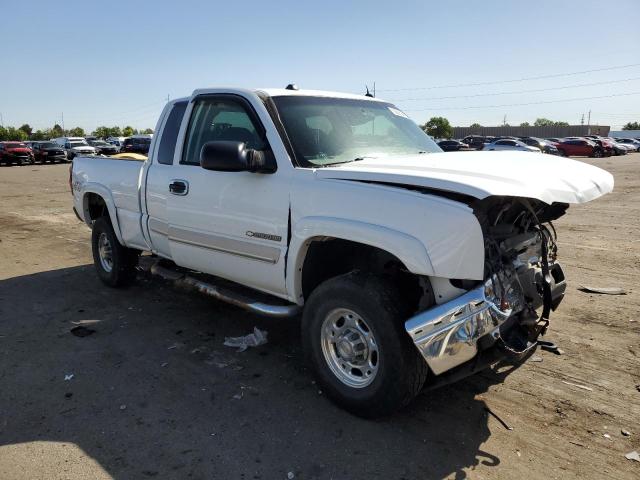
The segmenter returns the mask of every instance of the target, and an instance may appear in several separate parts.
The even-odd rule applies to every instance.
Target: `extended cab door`
[[[171,258],[168,236],[169,221],[168,216],[167,201],[170,194],[167,186],[172,175],[173,165],[179,131],[188,103],[185,99],[173,103],[164,114],[159,123],[156,134],[156,143],[149,153],[152,162],[143,173],[146,179],[142,184],[144,189],[142,195],[145,205],[143,219],[143,230],[148,237],[154,253],[166,258]]]
[[[263,123],[252,104],[242,96],[229,94],[209,94],[195,97],[190,103],[188,124],[184,127],[182,149],[171,170],[171,178],[167,179],[165,189],[170,192],[168,199],[168,237],[172,258],[178,265],[218,276],[277,295],[284,296],[286,292],[284,275],[288,237],[289,206],[289,175],[287,169],[278,168],[274,173],[230,172],[205,170],[200,165],[200,153],[204,144],[213,141],[233,141],[244,142],[247,148],[259,150],[273,156]]]

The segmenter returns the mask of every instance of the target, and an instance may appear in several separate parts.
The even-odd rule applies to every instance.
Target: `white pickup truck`
[[[444,152],[402,112],[390,103],[369,97],[317,91],[303,91],[291,86],[284,89],[251,90],[220,88],[196,90],[190,97],[173,100],[163,109],[146,161],[77,156],[73,161],[70,180],[76,214],[92,229],[93,254],[98,275],[108,286],[122,286],[134,280],[140,252],[151,252],[158,260],[150,271],[249,310],[276,318],[301,314],[302,344],[323,388],[335,402],[357,415],[371,417],[388,414],[408,403],[425,386],[435,387],[477,371],[506,356],[519,360],[531,353],[563,296],[566,285],[562,269],[557,260],[556,233],[550,222],[565,214],[569,204],[587,202],[613,190],[613,177],[606,171],[584,163],[550,155],[514,152]]]

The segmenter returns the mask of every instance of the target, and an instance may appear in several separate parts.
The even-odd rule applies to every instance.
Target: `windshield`
[[[46,143],[40,144],[40,148],[57,148],[60,146],[52,142],[48,142]]]
[[[8,148],[27,148],[25,144],[23,143],[7,143],[6,146]]]
[[[70,142],[71,149],[72,148],[76,147],[89,146],[86,142],[75,141],[77,142]]]
[[[111,145],[104,141],[94,140],[89,143],[94,146],[109,146]]]
[[[391,104],[368,100],[299,96],[282,96],[273,98],[288,136],[292,144],[297,159],[301,166],[322,166],[353,161],[367,157],[376,158],[392,155],[401,155],[443,151],[419,127],[402,112]]]

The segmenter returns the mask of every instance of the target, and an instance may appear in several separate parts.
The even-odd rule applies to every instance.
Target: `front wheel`
[[[92,251],[96,270],[101,281],[111,287],[121,287],[129,285],[135,280],[138,261],[139,252],[125,247],[120,244],[116,236],[110,221],[108,217],[100,217],[94,222],[92,232]]]
[[[601,158],[603,157],[603,153],[602,150],[598,149],[594,150],[592,157],[593,156],[595,158]]]
[[[401,300],[393,284],[373,274],[353,272],[326,281],[313,291],[305,307],[302,322],[302,336],[306,354],[317,375],[319,383],[333,401],[353,414],[367,418],[387,415],[408,404],[422,389],[428,374],[428,367],[405,331]]]

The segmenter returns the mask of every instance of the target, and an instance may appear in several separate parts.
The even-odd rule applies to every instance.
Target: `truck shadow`
[[[99,283],[90,265],[0,280],[0,341],[2,346],[0,412],[0,459],[5,446],[20,446],[28,451],[30,442],[51,441],[77,445],[112,478],[287,478],[288,471],[303,479],[403,478],[407,479],[466,478],[466,471],[478,465],[499,466],[499,453],[480,448],[490,435],[485,402],[477,396],[511,373],[489,371],[447,387],[421,395],[409,408],[387,419],[369,421],[350,415],[329,402],[318,388],[303,362],[297,321],[263,319],[206,298],[176,290],[156,280],[143,277],[130,290],[110,290]],[[268,331],[269,344],[240,353],[223,345],[224,337],[248,334],[255,326]],[[51,465],[51,478],[57,478],[56,460],[45,455],[32,460]],[[78,324],[95,331],[84,337],[74,336],[69,330]]]

